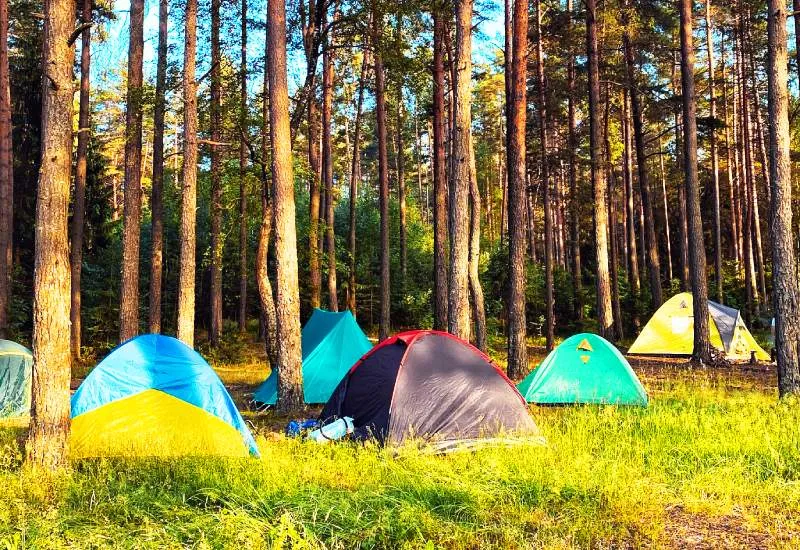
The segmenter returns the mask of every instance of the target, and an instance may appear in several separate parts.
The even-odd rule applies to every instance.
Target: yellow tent
[[[630,354],[657,355],[691,355],[693,348],[693,305],[691,293],[680,293],[667,301],[657,310],[629,350]],[[709,301],[709,327],[711,344],[722,352],[731,360],[749,360],[754,352],[755,358],[761,361],[770,361],[770,355],[759,346],[744,323],[739,310]]]

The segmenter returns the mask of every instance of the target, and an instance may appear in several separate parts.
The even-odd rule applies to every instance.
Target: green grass
[[[668,377],[644,378],[653,399],[649,408],[583,407],[535,408],[531,411],[548,441],[547,446],[526,445],[433,456],[408,448],[397,451],[347,443],[328,446],[283,439],[268,428],[284,422],[268,415],[247,415],[254,421],[263,459],[236,461],[211,459],[90,461],[74,464],[70,473],[46,479],[21,467],[21,425],[0,427],[0,548],[46,547],[213,548],[521,548],[681,546],[699,536],[713,545],[748,547],[751,534],[769,546],[800,546],[800,402],[777,402],[773,391],[706,372],[685,373],[672,367]],[[229,365],[222,378],[246,379]]]

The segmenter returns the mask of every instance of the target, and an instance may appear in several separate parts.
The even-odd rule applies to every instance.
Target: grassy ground
[[[0,426],[0,548],[44,547],[353,548],[497,548],[640,547],[748,548],[800,546],[800,402],[776,402],[774,375],[768,366],[692,372],[677,363],[634,362],[652,398],[649,408],[584,407],[532,408],[532,413],[547,439],[547,446],[523,445],[435,457],[409,448],[394,451],[346,443],[328,447],[284,439],[278,429],[287,420],[248,409],[245,414],[252,423],[263,455],[261,460],[98,461],[75,464],[71,473],[45,480],[21,468],[20,440],[24,426]],[[267,373],[252,350],[241,365],[232,364],[229,357],[218,358],[215,365],[242,408],[247,409],[247,393]]]

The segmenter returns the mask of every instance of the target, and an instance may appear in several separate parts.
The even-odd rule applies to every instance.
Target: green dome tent
[[[566,404],[573,403],[596,404],[647,405],[647,393],[627,361],[613,345],[598,335],[587,333],[582,333],[570,337],[549,354],[539,367],[528,375],[517,387],[528,402],[543,404]]]
[[[339,383],[351,367],[372,348],[372,344],[361,329],[350,311],[336,312],[315,309],[311,317],[303,328],[301,338],[304,399],[306,404],[326,403]],[[253,397],[254,401],[259,403],[273,405],[277,402],[277,371],[273,369],[269,376],[255,391]]]
[[[31,351],[19,344],[8,340],[0,340],[0,418],[4,418],[27,415],[30,411],[31,401],[31,372],[33,360]]]

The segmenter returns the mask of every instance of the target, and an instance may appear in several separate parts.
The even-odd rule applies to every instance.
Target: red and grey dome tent
[[[452,335],[439,331],[420,330],[401,333],[386,340],[374,348],[353,366],[333,393],[320,416],[323,422],[346,416],[353,417],[356,430],[369,433],[382,443],[397,444],[411,437],[439,443],[512,435],[539,436],[538,429],[530,415],[523,397],[498,366],[476,348]]]

